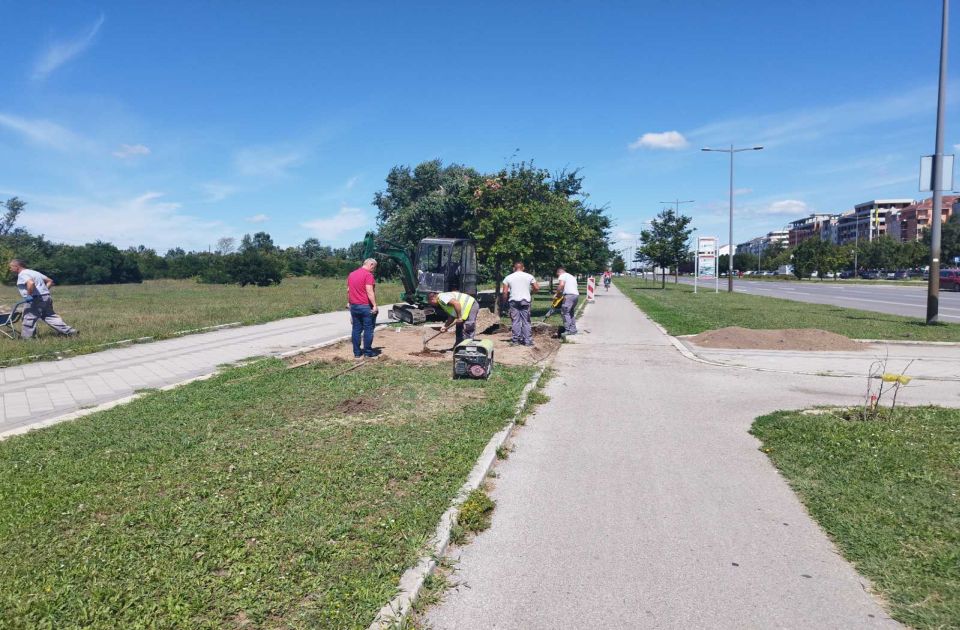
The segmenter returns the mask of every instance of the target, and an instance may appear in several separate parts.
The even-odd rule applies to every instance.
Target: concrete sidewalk
[[[826,404],[857,404],[864,395],[864,379],[775,374],[707,365],[687,359],[627,298],[614,289],[599,295],[581,323],[589,332],[561,349],[554,366],[557,371],[546,392],[551,398],[517,435],[515,451],[499,466],[493,496],[497,503],[491,528],[460,550],[452,581],[460,584],[427,614],[427,623],[434,629],[639,628],[848,628],[897,626],[868,591],[869,585],[843,560],[747,432],[755,417],[777,409]],[[900,399],[908,403],[957,401],[960,384],[947,381],[934,388],[906,388]]]
[[[886,372],[899,373],[904,372],[918,381],[960,381],[960,345],[936,344],[902,344],[874,342],[866,349],[858,352],[838,351],[748,350],[737,349],[705,348],[693,344],[688,337],[681,337],[676,340],[699,359],[720,364],[762,370],[865,378],[876,361],[886,362]],[[951,403],[960,407],[960,397]]]
[[[52,420],[79,410],[126,398],[143,389],[168,386],[213,373],[219,366],[257,356],[273,356],[333,339],[350,333],[350,315],[345,311],[279,320],[264,324],[226,329],[135,345],[54,361],[39,362],[0,369],[0,435]],[[386,321],[385,308],[379,319]]]

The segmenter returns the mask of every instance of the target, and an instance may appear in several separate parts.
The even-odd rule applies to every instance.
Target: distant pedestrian
[[[531,289],[534,293],[540,289],[535,277],[524,271],[525,267],[522,262],[515,262],[513,272],[503,279],[502,290],[503,298],[509,302],[509,310],[511,321],[512,343],[522,345],[532,346],[533,342],[530,309],[532,300]]]
[[[578,333],[575,315],[575,310],[579,300],[578,286],[576,277],[566,271],[562,266],[557,269],[557,279],[558,283],[556,295],[558,297],[563,296],[563,301],[561,307],[561,312],[564,328],[565,335],[575,335]]]
[[[377,266],[377,260],[369,258],[364,261],[362,265],[348,275],[347,283],[349,308],[352,322],[352,337],[353,353],[355,358],[377,356],[372,347],[374,334],[374,328],[378,311],[375,292],[375,279],[373,273]]]
[[[476,323],[480,308],[475,298],[468,294],[456,291],[448,292],[431,292],[428,296],[428,302],[432,305],[440,307],[449,317],[443,327],[444,333],[452,325],[456,325],[456,340],[454,344],[458,345],[465,339],[475,339]]]
[[[27,302],[23,315],[21,335],[24,339],[32,338],[35,334],[37,321],[41,320],[61,335],[70,336],[77,335],[78,331],[65,323],[59,315],[55,313],[50,288],[55,284],[52,279],[37,271],[27,268],[26,263],[20,259],[12,259],[9,264],[9,270],[17,274],[16,282],[18,290],[23,298]]]

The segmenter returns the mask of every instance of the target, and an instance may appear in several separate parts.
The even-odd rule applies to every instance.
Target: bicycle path
[[[774,410],[825,404],[856,405],[863,397],[864,379],[766,373],[708,365],[687,359],[618,289],[599,294],[580,325],[591,332],[562,348],[554,364],[557,374],[545,390],[549,398],[516,436],[514,452],[498,466],[492,494],[497,503],[490,529],[456,552],[452,580],[456,585],[425,617],[432,629],[645,628],[848,628],[899,627],[869,592],[869,584],[842,558],[747,432],[754,418]],[[959,383],[941,383],[937,388],[905,388],[901,400],[911,403],[957,401]]]
[[[41,426],[83,409],[126,399],[140,390],[170,386],[214,373],[219,366],[258,356],[273,356],[329,341],[350,333],[350,318],[346,311],[283,319],[268,323],[187,335],[177,338],[129,346],[53,361],[43,361],[0,369],[0,437],[37,425]],[[386,321],[385,308],[380,314],[380,321]]]

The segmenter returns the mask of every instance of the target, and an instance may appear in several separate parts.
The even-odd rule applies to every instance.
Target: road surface
[[[924,318],[926,313],[927,286],[885,284],[866,284],[827,280],[821,282],[816,280],[799,282],[795,281],[760,281],[735,279],[734,286],[735,291],[749,294],[781,298],[805,302],[825,304],[905,316]],[[960,323],[960,293],[940,291],[940,320],[946,322]],[[726,291],[726,279],[720,278],[720,291]],[[683,283],[692,284],[692,278],[680,278]],[[712,282],[707,290],[714,289]]]

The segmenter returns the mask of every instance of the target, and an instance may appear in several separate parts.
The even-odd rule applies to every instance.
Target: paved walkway
[[[195,334],[167,340],[135,345],[54,361],[45,361],[0,369],[0,434],[51,420],[72,412],[125,398],[142,389],[163,387],[212,373],[221,365],[256,356],[269,356],[324,342],[349,333],[349,316],[345,311],[279,320],[261,325],[247,326]]]
[[[886,372],[906,374],[916,379],[911,387],[937,387],[936,381],[960,381],[960,345],[908,344],[899,344],[876,342],[860,352],[836,351],[744,350],[699,347],[690,342],[689,338],[679,338],[680,342],[691,352],[701,359],[727,365],[777,371],[789,371],[840,376],[866,377],[875,362],[886,362]],[[960,396],[948,404],[960,407]]]
[[[563,347],[554,365],[558,373],[546,389],[550,399],[517,435],[515,452],[499,466],[493,496],[497,502],[491,528],[461,550],[452,580],[461,583],[427,614],[427,622],[434,630],[573,628],[826,628],[895,627],[860,576],[839,555],[747,432],[754,418],[772,410],[827,403],[854,404],[862,399],[864,379],[775,374],[707,365],[687,359],[618,291],[613,289],[587,311],[581,327],[592,332]],[[906,402],[956,402],[960,383],[946,382],[935,388],[906,388],[900,399]]]

